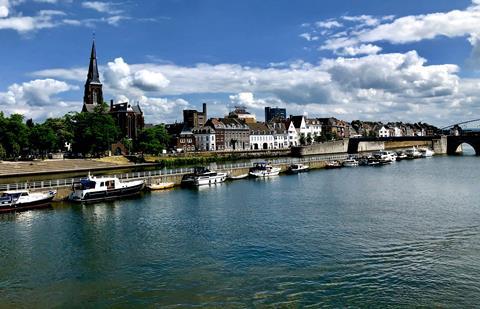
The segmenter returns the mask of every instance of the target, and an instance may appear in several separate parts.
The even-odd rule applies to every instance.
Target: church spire
[[[90,63],[89,64],[89,69],[87,77],[87,82],[96,83],[100,83],[98,69],[96,55],[95,40],[93,40],[91,51]]]
[[[100,105],[103,104],[103,98],[102,85],[100,81],[97,63],[95,42],[95,38],[93,40],[90,59],[89,66],[86,83],[85,82],[84,102],[83,111],[93,111],[96,105]]]

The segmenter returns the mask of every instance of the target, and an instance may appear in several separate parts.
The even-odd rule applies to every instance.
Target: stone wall
[[[344,140],[326,142],[320,143],[316,143],[311,145],[298,147],[292,147],[292,155],[297,157],[301,156],[316,155],[329,154],[346,153],[348,149],[348,145],[349,141],[348,139],[342,139]]]

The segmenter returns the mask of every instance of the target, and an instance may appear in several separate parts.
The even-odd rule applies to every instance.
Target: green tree
[[[50,128],[46,122],[42,124],[37,124],[31,129],[30,134],[30,145],[29,143],[30,149],[36,150],[41,156],[43,160],[47,153],[53,151],[57,149],[58,138],[56,133],[51,127]]]
[[[73,130],[73,148],[75,152],[82,153],[84,156],[89,154],[97,157],[102,156],[119,137],[119,131],[113,118],[106,111],[107,106],[99,106],[91,113],[76,113],[71,118]]]
[[[136,149],[142,153],[153,154],[159,154],[165,149],[166,149],[170,141],[170,137],[168,133],[163,125],[156,125],[156,126],[142,130],[140,133],[136,143]]]
[[[301,145],[305,145],[306,143],[306,138],[303,132],[302,134],[301,132],[300,136],[299,141]]]
[[[313,139],[312,138],[311,133],[308,133],[306,139],[306,143],[308,144],[312,144]]]

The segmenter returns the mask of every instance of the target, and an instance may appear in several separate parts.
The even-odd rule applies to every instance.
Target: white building
[[[391,135],[395,137],[399,137],[403,136],[402,130],[398,127],[396,126],[394,127],[393,127],[391,131]]]
[[[322,132],[322,125],[320,121],[316,119],[307,119],[309,118],[305,119],[306,129],[304,135],[305,133],[305,136],[308,136],[309,133],[313,140],[316,138],[314,137],[320,136]]]
[[[196,150],[203,151],[211,151],[216,150],[215,130],[211,127],[207,126],[208,127],[196,128],[191,132],[194,134],[195,138],[196,146]]]
[[[273,134],[274,139],[274,143],[273,148],[276,149],[284,149],[289,147],[288,132],[287,130],[284,122],[272,122],[267,125]]]
[[[267,125],[263,123],[247,123],[250,129],[250,146],[252,150],[267,149],[274,149],[275,138],[273,133]]]
[[[292,121],[290,120],[289,119],[286,123],[287,136],[288,144],[289,147],[295,146],[299,146],[299,134],[296,129]]]
[[[378,134],[378,136],[381,137],[390,137],[390,130],[388,129],[384,126],[383,126],[379,129]]]

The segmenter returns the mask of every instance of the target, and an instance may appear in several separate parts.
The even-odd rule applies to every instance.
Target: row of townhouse
[[[361,124],[361,127],[357,127],[358,136],[390,137],[413,136],[429,136],[433,135],[437,132],[437,128],[428,124],[422,123],[417,123],[413,124],[397,122],[398,123],[390,123],[384,124],[380,122],[366,122]]]
[[[237,118],[212,118],[207,120],[203,126],[191,128],[181,123],[165,126],[172,137],[171,148],[177,151],[234,151],[257,150],[282,149],[300,145],[301,137],[311,136],[313,138],[321,134],[322,127],[320,121],[316,119],[308,119],[303,116],[292,116],[286,120],[275,120],[267,123],[257,122],[247,122]]]

